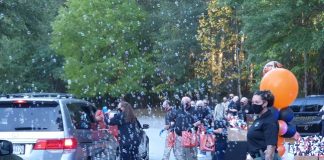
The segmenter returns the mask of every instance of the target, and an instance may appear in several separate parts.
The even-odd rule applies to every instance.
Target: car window
[[[59,104],[56,102],[45,102],[37,101],[29,102],[25,101],[22,103],[18,103],[11,101],[6,102],[0,102],[0,111],[1,115],[0,120],[0,131],[40,131],[63,131],[63,125],[61,112]]]
[[[307,105],[302,108],[302,112],[319,112],[320,109],[318,105]]]
[[[92,125],[95,121],[94,120],[93,113],[90,106],[84,105],[86,104],[76,103],[69,103],[71,104],[67,104],[67,108],[68,108],[71,119],[73,124],[76,129],[91,129],[91,123]]]
[[[303,106],[290,106],[290,107],[293,111],[294,112],[300,112],[300,111],[302,107]]]

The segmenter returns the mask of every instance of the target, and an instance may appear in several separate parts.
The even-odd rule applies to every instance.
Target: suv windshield
[[[7,102],[0,102],[0,111],[1,115],[0,122],[0,131],[62,131],[63,129],[62,117],[59,105],[57,102],[53,102],[35,101],[31,102],[27,101],[23,101],[23,103],[17,103],[13,101],[9,101]]]

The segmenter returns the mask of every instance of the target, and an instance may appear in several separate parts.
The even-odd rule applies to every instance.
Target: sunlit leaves
[[[134,1],[107,1],[103,0],[93,1],[88,0],[82,1],[73,0],[66,3],[67,7],[61,9],[59,15],[53,25],[54,30],[53,37],[53,48],[60,54],[66,58],[66,62],[64,66],[65,74],[65,78],[70,80],[69,88],[71,92],[81,95],[89,95],[108,94],[116,96],[133,91],[139,92],[143,90],[142,81],[145,76],[148,72],[150,65],[146,60],[146,55],[140,51],[141,38],[139,33],[142,22],[145,18],[145,14]]]

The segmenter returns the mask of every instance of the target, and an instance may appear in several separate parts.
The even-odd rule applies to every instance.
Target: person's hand
[[[109,114],[108,112],[109,118],[110,119],[111,119],[116,115],[114,114]]]
[[[207,130],[207,133],[211,134],[212,133],[215,131],[211,128]]]
[[[165,130],[163,129],[159,132],[159,136],[161,136]]]

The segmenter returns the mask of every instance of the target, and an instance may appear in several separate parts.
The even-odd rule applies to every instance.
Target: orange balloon
[[[271,92],[274,96],[274,107],[278,109],[282,109],[288,107],[296,98],[298,94],[298,82],[294,74],[288,70],[283,68],[275,68],[268,72],[262,79],[260,85],[260,90],[270,90]]]
[[[285,140],[283,137],[279,136],[278,137],[277,146],[283,145]]]
[[[278,153],[281,158],[284,154],[285,152],[285,147],[283,145],[279,145],[277,148]]]

